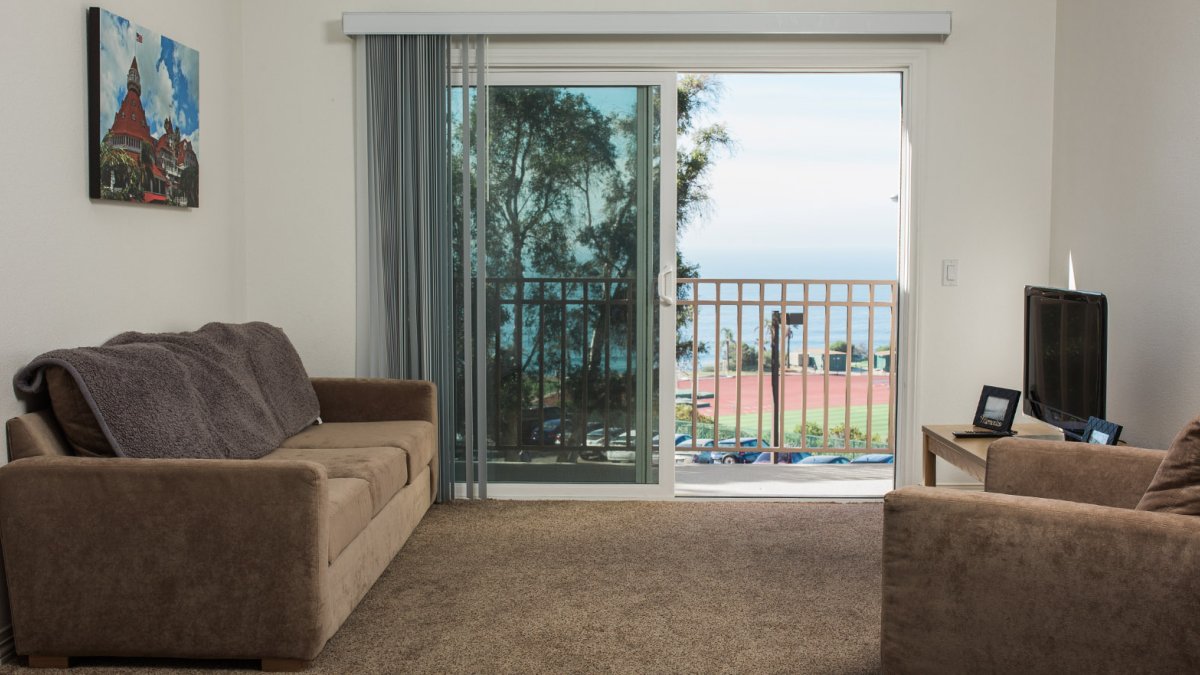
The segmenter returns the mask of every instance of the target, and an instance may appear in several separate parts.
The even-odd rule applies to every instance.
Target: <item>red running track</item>
[[[764,373],[762,379],[762,397],[760,403],[758,375],[722,376],[719,381],[720,415],[733,414],[737,408],[737,382],[741,380],[741,413],[757,413],[760,408],[767,413],[773,410],[769,373]],[[789,373],[781,380],[781,390],[783,397],[783,411],[801,410],[804,396],[804,373]],[[825,408],[825,376],[818,373],[807,373],[807,401],[809,410]],[[828,379],[829,408],[843,408],[846,403],[847,376],[843,375],[830,375]],[[864,406],[868,404],[868,379],[866,374],[856,374],[850,377],[850,406]],[[890,379],[888,375],[875,374],[873,378],[871,403],[875,405],[888,404],[890,395]],[[717,386],[715,378],[708,376],[697,379],[696,388],[699,393],[715,393]],[[712,415],[714,398],[703,398],[698,401],[700,414]],[[692,380],[679,379],[676,386],[677,392],[692,391]]]

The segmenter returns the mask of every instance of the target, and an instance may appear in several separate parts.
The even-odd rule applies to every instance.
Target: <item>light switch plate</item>
[[[941,277],[943,286],[958,286],[958,259],[942,259],[942,275]]]

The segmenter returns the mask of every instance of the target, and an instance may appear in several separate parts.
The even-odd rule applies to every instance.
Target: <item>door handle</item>
[[[672,266],[663,268],[658,275],[658,301],[661,306],[668,307],[674,305],[676,300],[675,285],[675,278],[676,270]]]

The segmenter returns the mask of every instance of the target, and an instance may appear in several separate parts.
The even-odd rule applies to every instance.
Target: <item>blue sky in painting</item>
[[[138,62],[142,88],[141,99],[151,133],[157,137],[164,132],[166,119],[170,118],[183,137],[190,139],[199,157],[199,72],[197,51],[105,10],[101,10],[100,29],[100,135],[107,133],[126,94],[128,69],[135,54]]]

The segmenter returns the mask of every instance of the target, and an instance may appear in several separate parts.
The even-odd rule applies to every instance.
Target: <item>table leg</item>
[[[923,485],[931,487],[936,486],[936,457],[930,449],[930,439],[928,435],[923,435]]]

